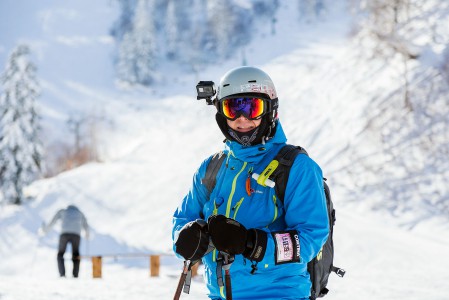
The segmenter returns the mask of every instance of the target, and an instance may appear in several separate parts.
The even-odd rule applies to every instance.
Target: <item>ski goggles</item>
[[[238,97],[233,97],[221,99],[218,104],[218,108],[219,112],[229,120],[235,120],[242,115],[246,118],[250,120],[255,120],[260,118],[269,111],[271,107],[269,100],[263,98],[257,97],[252,97],[236,96]]]

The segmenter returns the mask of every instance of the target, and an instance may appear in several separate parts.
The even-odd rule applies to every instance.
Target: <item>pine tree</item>
[[[255,31],[254,22],[259,18],[265,20],[264,23],[271,22],[272,18],[267,16],[268,14],[261,10],[257,12],[257,15],[253,16],[253,9],[270,9],[270,7],[276,10],[276,2],[264,1],[265,6],[257,5],[260,2],[253,2],[254,8],[243,7],[236,5],[229,1],[213,0],[207,2],[207,10],[208,26],[210,29],[211,40],[207,42],[212,45],[211,49],[205,49],[210,51],[214,51],[219,58],[224,59],[236,53],[240,53],[240,46],[244,46],[248,44]]]
[[[176,2],[172,0],[169,0],[167,10],[167,14],[166,21],[167,25],[166,27],[167,49],[167,57],[170,59],[175,59],[178,53],[177,48],[179,45],[179,33],[180,35],[179,29],[177,25],[178,17],[176,13]]]
[[[11,54],[5,70],[0,79],[2,87],[2,92],[0,95],[0,190],[3,195],[3,199],[8,203],[21,204],[23,201],[23,188],[37,178],[41,174],[42,147],[39,138],[39,118],[35,108],[35,103],[39,93],[39,86],[36,77],[36,69],[29,59],[29,48],[25,45],[20,45]]]
[[[156,52],[156,36],[154,22],[151,16],[152,7],[149,6],[147,0],[139,0],[136,9],[131,30],[124,34],[123,39],[120,44],[118,56],[117,67],[118,78],[122,81],[134,85],[138,84],[148,86],[153,82],[154,78],[153,73],[155,68]]]
[[[165,25],[166,31],[167,57],[170,59],[178,59],[182,60],[191,58],[185,53],[192,50],[187,50],[179,51],[179,49],[187,49],[192,47],[192,21],[191,23],[192,8],[194,4],[192,0],[177,1],[173,0],[169,0],[167,8],[166,27]]]
[[[132,21],[134,17],[135,10],[136,4],[136,0],[116,0],[120,7],[120,14],[119,18],[113,25],[111,31],[111,35],[120,43],[123,39],[124,35],[132,29]]]
[[[212,30],[212,33],[215,39],[215,50],[217,55],[221,58],[226,58],[232,50],[233,42],[232,44],[233,34],[239,34],[233,31],[236,22],[236,18],[234,13],[232,4],[226,1],[216,0],[212,0],[207,3],[209,23]]]

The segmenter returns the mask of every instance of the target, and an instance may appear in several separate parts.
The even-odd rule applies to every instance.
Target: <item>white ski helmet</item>
[[[232,140],[240,142],[234,135],[238,133],[232,131],[227,124],[226,118],[220,112],[220,101],[228,97],[242,96],[259,97],[268,100],[266,113],[262,117],[262,121],[257,131],[254,143],[263,143],[274,135],[276,131],[278,106],[278,100],[276,90],[273,82],[269,76],[263,71],[255,67],[245,66],[229,70],[221,79],[217,91],[217,96],[215,102],[217,109],[216,120],[219,127],[222,132],[228,140]]]
[[[259,94],[265,94],[270,99],[276,99],[277,95],[274,84],[270,77],[263,71],[257,68],[248,66],[235,68],[229,71],[221,78],[217,93],[217,99],[220,100],[226,97],[237,94],[250,94],[254,93]]]

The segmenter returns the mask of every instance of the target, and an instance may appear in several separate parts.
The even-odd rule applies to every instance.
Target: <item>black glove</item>
[[[207,231],[207,224],[203,219],[198,219],[185,224],[182,228],[179,233],[178,237],[175,242],[176,252],[182,256],[187,260],[194,261],[200,259],[204,256],[208,249],[209,241],[210,237]]]
[[[240,254],[249,259],[258,262],[262,260],[265,254],[267,242],[267,233],[258,229],[251,229],[247,230],[244,226],[237,221],[226,217],[223,215],[214,215],[208,218],[208,229],[213,243],[217,250],[233,255]]]

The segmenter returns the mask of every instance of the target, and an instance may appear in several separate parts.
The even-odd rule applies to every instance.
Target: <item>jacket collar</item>
[[[264,144],[260,144],[247,147],[245,147],[238,143],[234,141],[226,141],[225,151],[229,152],[229,155],[234,157],[238,159],[252,164],[256,164],[260,162],[264,157],[266,153],[270,152],[273,148],[277,148],[281,144],[286,144],[287,139],[281,125],[278,120],[276,126],[276,132],[274,137],[269,140]]]

